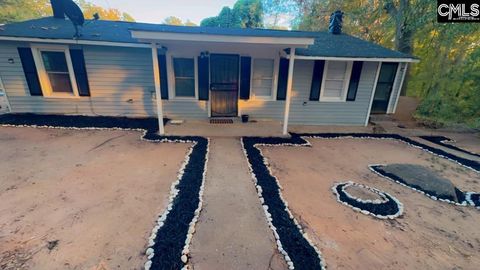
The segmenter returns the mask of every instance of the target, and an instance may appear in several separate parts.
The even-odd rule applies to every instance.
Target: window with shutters
[[[275,66],[275,59],[267,59],[255,58],[252,62],[252,72],[251,87],[253,98],[258,99],[265,99],[270,100],[274,98]]]
[[[172,57],[172,62],[171,62],[173,73],[173,81],[172,79],[173,87],[173,94],[172,92],[174,98],[197,98],[197,86],[196,82],[197,66],[197,61],[195,57],[190,58],[184,57]]]
[[[341,102],[346,101],[346,97],[348,86],[350,79],[352,67],[352,61],[326,61],[325,64],[323,76],[323,80],[321,86],[320,97],[320,101]]]
[[[39,77],[43,95],[47,97],[58,97],[62,98],[75,97],[79,96],[69,51],[68,47],[64,46],[50,46],[46,47],[36,46],[32,46],[32,52]]]

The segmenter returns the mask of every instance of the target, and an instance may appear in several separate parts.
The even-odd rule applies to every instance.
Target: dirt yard
[[[2,157],[0,168],[0,269],[142,269],[146,260],[144,253],[148,239],[157,216],[166,206],[171,183],[176,180],[177,173],[185,157],[189,144],[157,144],[141,141],[139,132],[111,131],[78,131],[23,128],[0,128],[0,146]]]
[[[480,211],[470,207],[457,206],[433,200],[419,193],[378,176],[370,171],[367,166],[376,163],[408,163],[426,166],[452,181],[461,190],[480,192],[480,175],[451,162],[409,146],[401,142],[388,140],[348,139],[309,139],[314,147],[262,147],[263,152],[268,159],[272,167],[273,174],[277,176],[284,189],[283,194],[295,216],[299,219],[322,252],[329,269],[477,269],[480,264],[480,231],[477,226],[480,222]],[[394,196],[404,204],[404,215],[396,220],[384,221],[354,211],[350,208],[338,203],[331,189],[334,183],[350,180],[383,190]]]

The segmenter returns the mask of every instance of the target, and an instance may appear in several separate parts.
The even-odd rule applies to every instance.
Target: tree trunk
[[[411,55],[413,50],[413,32],[412,28],[408,24],[408,19],[407,15],[410,11],[410,0],[399,0],[398,8],[392,1],[387,1],[384,7],[387,13],[391,15],[395,22],[395,49],[403,53]],[[406,95],[406,91],[410,74],[408,69],[407,72],[400,95],[404,96]]]

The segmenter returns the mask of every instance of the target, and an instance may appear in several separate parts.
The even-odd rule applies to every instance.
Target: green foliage
[[[263,27],[263,6],[261,0],[238,0],[234,5],[232,9],[228,7],[223,7],[218,16],[206,18],[201,21],[200,25],[203,26],[215,27],[232,28],[256,28]]]
[[[52,12],[49,0],[0,0],[0,24],[5,24],[14,22],[27,20],[47,16],[51,16]]]
[[[52,12],[51,5],[49,0],[0,0],[0,24],[4,24],[38,18],[49,16],[52,16]],[[127,13],[121,12],[117,9],[106,9],[83,0],[78,0],[77,3],[81,8],[84,14],[85,18],[89,19],[93,18],[93,14],[97,13],[100,15],[100,19],[107,20],[111,20],[134,21],[133,17]]]
[[[405,38],[405,33],[412,34],[405,42],[411,43],[412,49],[412,54],[420,58],[420,63],[409,64],[409,71],[407,89],[407,94],[422,99],[415,115],[419,118],[443,124],[454,124],[459,123],[480,129],[480,27],[474,23],[462,23],[442,24],[436,23],[436,1],[424,0],[352,0],[296,0],[299,12],[294,28],[304,30],[326,31],[328,27],[328,20],[332,12],[339,9],[345,12],[343,32],[383,45],[393,49],[402,50],[401,46],[406,44],[398,43],[396,39]]]

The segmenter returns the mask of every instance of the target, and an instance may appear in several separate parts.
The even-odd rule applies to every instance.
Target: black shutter
[[[309,100],[316,101],[318,101],[320,97],[320,92],[323,76],[325,60],[315,60],[314,65],[312,77],[311,86],[310,96]]]
[[[280,60],[279,67],[278,79],[277,90],[277,100],[285,100],[286,98],[287,86],[288,74],[289,64],[289,60],[285,58],[281,58]]]
[[[159,68],[160,76],[160,80],[161,96],[163,100],[168,100],[168,83],[167,70],[166,59],[166,55],[162,54],[159,54],[158,56]]]
[[[347,101],[355,101],[361,73],[363,64],[363,61],[355,61],[353,64],[352,71],[349,84],[347,95]]]
[[[74,71],[75,76],[78,90],[80,96],[90,96],[90,93],[87,73],[85,65],[83,50],[79,49],[70,49],[70,54]]]
[[[199,93],[198,94],[199,100],[208,100],[209,98],[209,58],[207,57],[200,57],[199,55],[198,60],[198,89]]]
[[[248,57],[244,56],[246,57],[241,57],[240,62],[240,92],[240,99],[247,100],[249,99],[250,95],[250,90],[251,70],[251,57]]]
[[[29,88],[30,94],[33,96],[41,96],[43,95],[40,84],[31,48],[18,48],[18,52],[20,57],[26,80]]]

